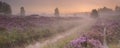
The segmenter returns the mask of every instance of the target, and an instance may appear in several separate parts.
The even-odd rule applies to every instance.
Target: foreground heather
[[[66,46],[64,47],[67,48],[103,48],[103,46],[99,40],[96,40],[92,38],[91,39],[86,37],[81,37],[72,41]]]

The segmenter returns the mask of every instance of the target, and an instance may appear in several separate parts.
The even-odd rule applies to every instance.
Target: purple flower
[[[98,40],[93,39],[89,39],[86,37],[83,37],[76,39],[72,41],[66,46],[64,47],[67,48],[81,48],[86,47],[91,48],[89,47],[96,48],[102,48],[102,45],[100,41]]]

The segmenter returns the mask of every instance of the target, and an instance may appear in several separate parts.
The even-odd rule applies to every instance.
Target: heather
[[[82,37],[81,35],[80,38],[75,39],[69,42],[64,48],[104,48],[104,39],[105,39],[108,46],[108,47],[113,48],[113,47],[116,48],[120,48],[118,47],[120,38],[119,35],[120,37],[120,21],[119,23],[120,19],[116,17],[120,17],[119,16],[115,16],[112,18],[105,18],[103,19],[97,18],[96,23],[88,30],[90,31],[85,32]],[[106,38],[104,38],[104,37],[106,33]],[[104,29],[104,28],[106,28],[105,32]],[[103,22],[104,24],[105,25],[102,24]],[[106,32],[105,34],[103,33]]]
[[[0,16],[0,48],[15,48],[19,47],[24,48],[24,46],[31,44],[37,41],[41,41],[53,36],[56,34],[64,32],[66,30],[71,29],[71,27],[75,27],[75,24],[73,24],[68,21],[69,20],[71,20],[71,18],[63,18],[61,17],[62,18],[50,17],[40,17],[28,16],[24,17],[14,16]],[[73,18],[72,18],[72,19],[77,20]],[[66,22],[61,22],[64,21]],[[69,22],[69,25],[66,24],[68,24]],[[61,23],[63,24],[60,24]],[[63,26],[64,25],[66,26]]]
[[[67,48],[103,48],[103,46],[99,40],[97,40],[90,38],[92,39],[85,37],[81,37],[72,41],[66,46],[64,47]]]

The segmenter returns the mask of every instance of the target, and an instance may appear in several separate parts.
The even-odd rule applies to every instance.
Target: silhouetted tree
[[[4,12],[3,11],[3,7],[2,9],[3,5],[3,4],[0,0],[0,13]]]
[[[21,7],[20,10],[20,14],[21,16],[25,16],[25,11],[24,7]]]
[[[94,17],[98,17],[98,11],[95,9],[93,9],[91,13],[91,16]]]
[[[107,12],[113,12],[113,10],[109,8],[105,7],[101,8],[100,9],[99,7],[98,12],[106,13]]]
[[[54,12],[55,16],[59,16],[59,9],[57,8],[55,8],[55,14]]]
[[[4,2],[1,2],[0,0],[0,13],[9,15],[12,14],[11,6],[8,4]]]
[[[118,6],[116,6],[115,9],[116,12],[120,12],[120,7]]]

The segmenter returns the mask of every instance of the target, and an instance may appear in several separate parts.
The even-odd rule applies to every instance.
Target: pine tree
[[[120,12],[120,7],[118,6],[116,6],[115,9],[116,12]]]
[[[8,4],[4,2],[0,2],[0,13],[8,15],[12,14],[11,6]]]
[[[98,17],[98,11],[95,9],[93,9],[91,13],[91,16],[94,17]]]
[[[21,16],[25,16],[25,11],[24,7],[21,7],[20,10],[20,14]]]
[[[5,14],[11,14],[11,6],[7,4],[5,4],[4,11]]]
[[[59,9],[57,8],[55,8],[55,14],[54,12],[55,16],[59,16]]]
[[[0,0],[0,13],[2,13],[2,2]]]

